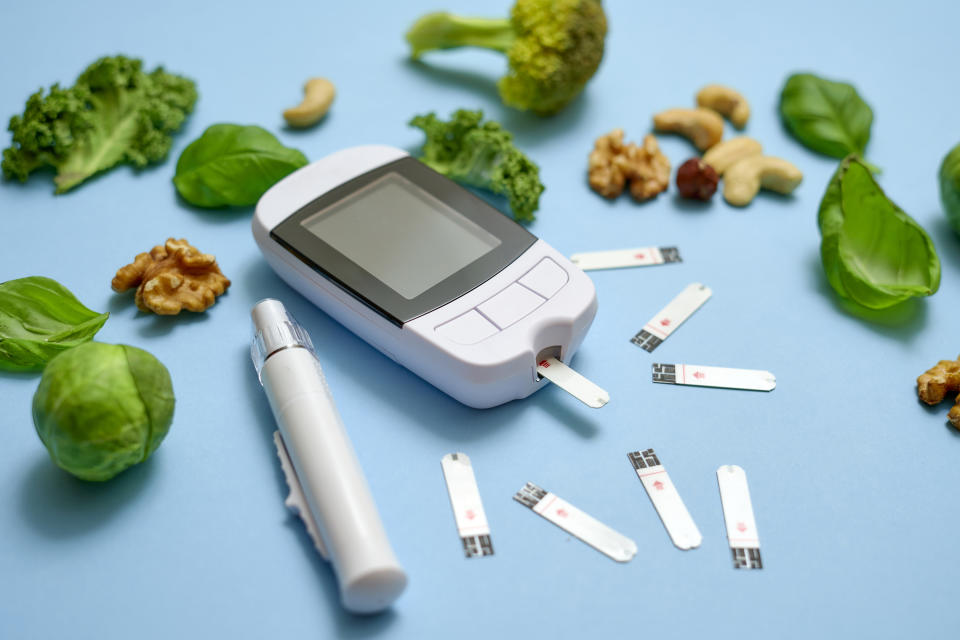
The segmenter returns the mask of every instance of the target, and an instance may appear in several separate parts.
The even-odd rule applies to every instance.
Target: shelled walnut
[[[150,311],[162,315],[176,315],[183,309],[198,312],[202,312],[214,304],[216,297],[224,293],[231,283],[221,272],[213,255],[202,253],[183,239],[169,238],[164,245],[157,245],[148,253],[138,254],[133,262],[119,269],[110,284],[115,291],[120,293],[136,286],[135,303],[141,311]]]
[[[918,396],[924,402],[930,405],[938,404],[950,393],[960,391],[960,356],[956,361],[942,360],[917,378],[918,390]],[[960,396],[958,396],[957,402],[948,413],[948,419],[954,427],[960,429]]]
[[[607,134],[596,139],[594,149],[588,157],[588,178],[591,188],[604,197],[615,198],[620,195],[628,180],[631,195],[638,201],[648,200],[668,188],[671,168],[669,161],[659,148],[656,138],[651,135],[645,136],[642,147],[633,143],[623,144],[624,131],[617,128]]]

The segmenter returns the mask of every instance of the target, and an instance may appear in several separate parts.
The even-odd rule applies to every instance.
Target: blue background
[[[407,61],[402,33],[419,13],[442,7],[468,14],[506,14],[509,2],[171,2],[5,2],[0,10],[0,116],[20,113],[27,95],[56,81],[68,84],[97,56],[122,52],[196,79],[201,97],[166,162],[141,172],[121,167],[54,198],[49,174],[0,185],[0,280],[43,274],[66,284],[90,308],[112,312],[98,339],[145,347],[169,367],[178,397],[174,425],[153,459],[103,485],[78,482],[52,465],[31,424],[30,404],[39,376],[0,373],[0,638],[343,637],[687,637],[955,637],[960,434],[944,421],[949,403],[928,410],[916,400],[915,378],[939,359],[956,356],[960,244],[943,217],[935,179],[940,160],[958,140],[956,46],[957,2],[607,2],[610,30],[604,62],[585,94],[554,119],[542,119],[501,106],[494,84],[505,63],[493,53],[460,51],[430,55],[422,66]],[[573,364],[611,392],[611,404],[596,412],[549,386],[524,401],[481,412],[464,407],[370,348],[282,283],[261,259],[249,231],[251,209],[203,212],[178,200],[171,181],[178,153],[211,123],[259,123],[314,160],[351,144],[384,143],[416,150],[422,136],[404,123],[414,114],[434,110],[445,116],[457,107],[481,108],[515,133],[518,144],[539,164],[546,189],[533,231],[564,253],[636,246],[679,245],[683,264],[593,273],[601,310]],[[286,490],[270,437],[275,425],[248,358],[250,306],[265,296],[279,297],[310,331],[410,585],[391,613],[360,619],[340,609],[334,577],[282,503]],[[819,261],[816,209],[837,161],[811,153],[786,135],[775,106],[785,76],[800,69],[852,81],[876,112],[868,158],[885,169],[879,181],[890,196],[930,232],[944,271],[940,293],[886,313],[852,314],[827,286]],[[595,137],[619,125],[638,142],[659,109],[691,105],[697,88],[712,81],[739,87],[754,106],[747,133],[804,170],[804,182],[792,197],[762,194],[746,209],[732,209],[718,197],[706,207],[678,201],[674,188],[648,204],[602,200],[585,186],[586,158]],[[113,295],[108,284],[116,269],[169,236],[184,237],[216,257],[233,286],[206,314],[164,318],[137,313],[130,295]],[[510,500],[529,479],[637,540],[641,552],[630,564],[618,565]],[[457,538],[439,463],[452,450],[471,455],[492,529],[495,557],[465,560]],[[714,470],[722,464],[740,464],[748,474],[765,560],[763,571],[734,571],[727,546]],[[624,454],[654,446],[705,537],[699,550],[674,549]],[[770,394],[652,385],[649,364],[655,361],[770,369],[779,386]],[[627,342],[651,316],[692,280],[711,285],[714,297],[652,355]],[[332,78],[339,93],[326,121],[304,133],[286,129],[279,113],[299,100],[301,83],[312,74]],[[675,166],[694,153],[685,139],[663,136],[660,144]]]

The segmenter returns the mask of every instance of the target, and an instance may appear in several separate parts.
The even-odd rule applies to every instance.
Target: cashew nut
[[[654,128],[659,131],[681,134],[691,140],[697,148],[703,151],[718,143],[721,139],[723,134],[723,119],[713,110],[702,108],[693,109],[673,108],[654,115]]]
[[[714,168],[718,175],[722,175],[730,167],[741,159],[762,153],[762,145],[757,141],[748,137],[736,137],[719,143],[708,150],[702,157],[702,161]]]
[[[759,155],[755,155],[740,160],[728,168],[724,177],[724,199],[733,206],[745,206],[751,202],[761,187],[784,194],[790,194],[802,181],[802,172],[790,162],[776,157]]]
[[[750,107],[745,97],[739,92],[729,87],[721,85],[707,85],[700,90],[696,97],[698,106],[715,110],[722,115],[728,118],[737,129],[741,129],[745,126],[750,115]]]
[[[315,77],[309,79],[304,86],[304,99],[300,104],[283,112],[283,116],[289,126],[299,128],[309,127],[318,122],[327,112],[335,96],[335,86],[325,78]]]

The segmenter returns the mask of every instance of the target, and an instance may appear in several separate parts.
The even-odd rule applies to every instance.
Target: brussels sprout
[[[960,234],[960,143],[945,156],[940,168],[939,177],[941,198],[944,209],[948,219],[955,232]]]
[[[56,465],[82,480],[105,481],[131,466],[145,460],[159,445],[167,433],[172,420],[175,401],[170,377],[166,368],[149,352],[130,346],[89,342],[58,354],[46,366],[33,400],[33,419],[38,434]]]

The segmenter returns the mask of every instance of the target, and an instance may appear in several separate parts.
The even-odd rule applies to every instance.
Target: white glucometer
[[[541,386],[547,360],[559,368],[573,356],[595,316],[597,304],[593,282],[560,253],[481,199],[399,149],[385,146],[360,146],[339,151],[290,174],[264,194],[257,204],[253,224],[254,238],[270,265],[286,282],[378,350],[466,405],[483,409],[528,396]]]

